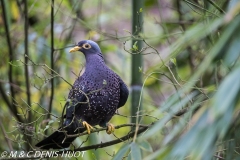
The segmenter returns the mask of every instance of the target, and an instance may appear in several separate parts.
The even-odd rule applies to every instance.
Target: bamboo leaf
[[[47,130],[49,128],[49,124],[48,126],[47,124],[43,131]]]
[[[153,150],[151,146],[148,142],[144,140],[145,141],[140,142],[139,145],[140,148],[146,151],[152,152]]]
[[[121,148],[114,157],[113,160],[122,160],[125,155],[130,148],[130,146],[131,145],[127,144]]]
[[[139,147],[137,143],[133,142],[131,145],[131,160],[141,160],[142,159],[141,154],[140,148]]]
[[[138,41],[134,41],[136,42],[133,44],[133,49],[131,50],[135,51],[138,51],[138,44],[137,46]]]
[[[184,99],[172,106],[171,105],[171,109],[169,105],[170,112],[169,110],[169,112],[165,117],[154,124],[144,135],[139,138],[141,139],[146,139],[152,136],[161,130],[170,119],[171,121],[171,118],[183,107],[181,106],[185,106],[189,101],[190,100],[194,97],[196,93],[193,93],[189,95],[184,98]]]
[[[236,103],[239,97],[240,89],[240,80],[239,82],[240,77],[239,72],[240,74],[240,66],[230,74],[225,79],[220,86],[218,91],[214,97],[212,101],[213,105],[206,109],[191,129],[177,142],[168,158],[172,159],[174,157],[179,157],[179,159],[183,158],[189,154],[191,154],[194,159],[208,159],[211,157],[214,147],[215,142],[216,144],[216,139],[219,137],[223,138],[225,135],[232,121],[233,115],[233,111]],[[201,141],[198,141],[200,137]],[[184,145],[184,148],[181,147]],[[235,80],[238,79],[238,81]]]

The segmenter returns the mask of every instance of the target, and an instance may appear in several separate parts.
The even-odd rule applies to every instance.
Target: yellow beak
[[[80,51],[78,50],[82,48],[78,46],[73,47],[69,52],[71,53],[74,52],[78,51]]]

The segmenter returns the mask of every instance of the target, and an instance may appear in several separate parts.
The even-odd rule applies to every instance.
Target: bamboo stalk
[[[132,97],[131,106],[132,104],[131,110],[132,119],[131,117],[131,123],[136,123],[137,121],[137,116],[136,118],[137,113],[141,108],[140,98],[142,83],[142,73],[139,72],[139,67],[142,67],[143,65],[142,56],[139,52],[139,54],[132,54],[132,68],[131,66],[132,74],[131,86],[132,90],[131,97]],[[132,0],[132,33],[134,37],[140,37],[138,36],[142,31],[142,27],[143,17],[141,12],[140,14],[140,9],[143,8],[143,0]],[[132,45],[136,45],[139,51],[142,48],[143,44],[144,43],[140,40],[134,39],[132,41]]]

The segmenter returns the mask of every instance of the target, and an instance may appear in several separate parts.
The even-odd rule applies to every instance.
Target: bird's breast
[[[113,116],[116,110],[119,103],[120,97],[120,85],[117,78],[118,77],[111,72],[104,73],[93,73],[85,75],[83,75],[79,81],[79,85],[81,88],[85,88],[87,91],[87,95],[89,103],[87,104],[81,104],[76,111],[78,115],[91,124],[94,125],[98,124],[101,120],[106,119],[106,117],[110,117]]]

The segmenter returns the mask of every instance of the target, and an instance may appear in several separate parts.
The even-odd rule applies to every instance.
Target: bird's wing
[[[79,87],[73,86],[73,87],[70,92],[69,94],[68,101],[66,104],[66,116],[64,117],[68,118],[72,118],[75,108],[75,107],[82,106],[78,104],[85,103],[87,99],[87,95],[89,91],[88,90],[86,87]]]
[[[126,102],[128,98],[129,92],[127,85],[123,82],[121,78],[118,76],[119,81],[120,85],[120,98],[118,106],[118,108],[122,107]]]

